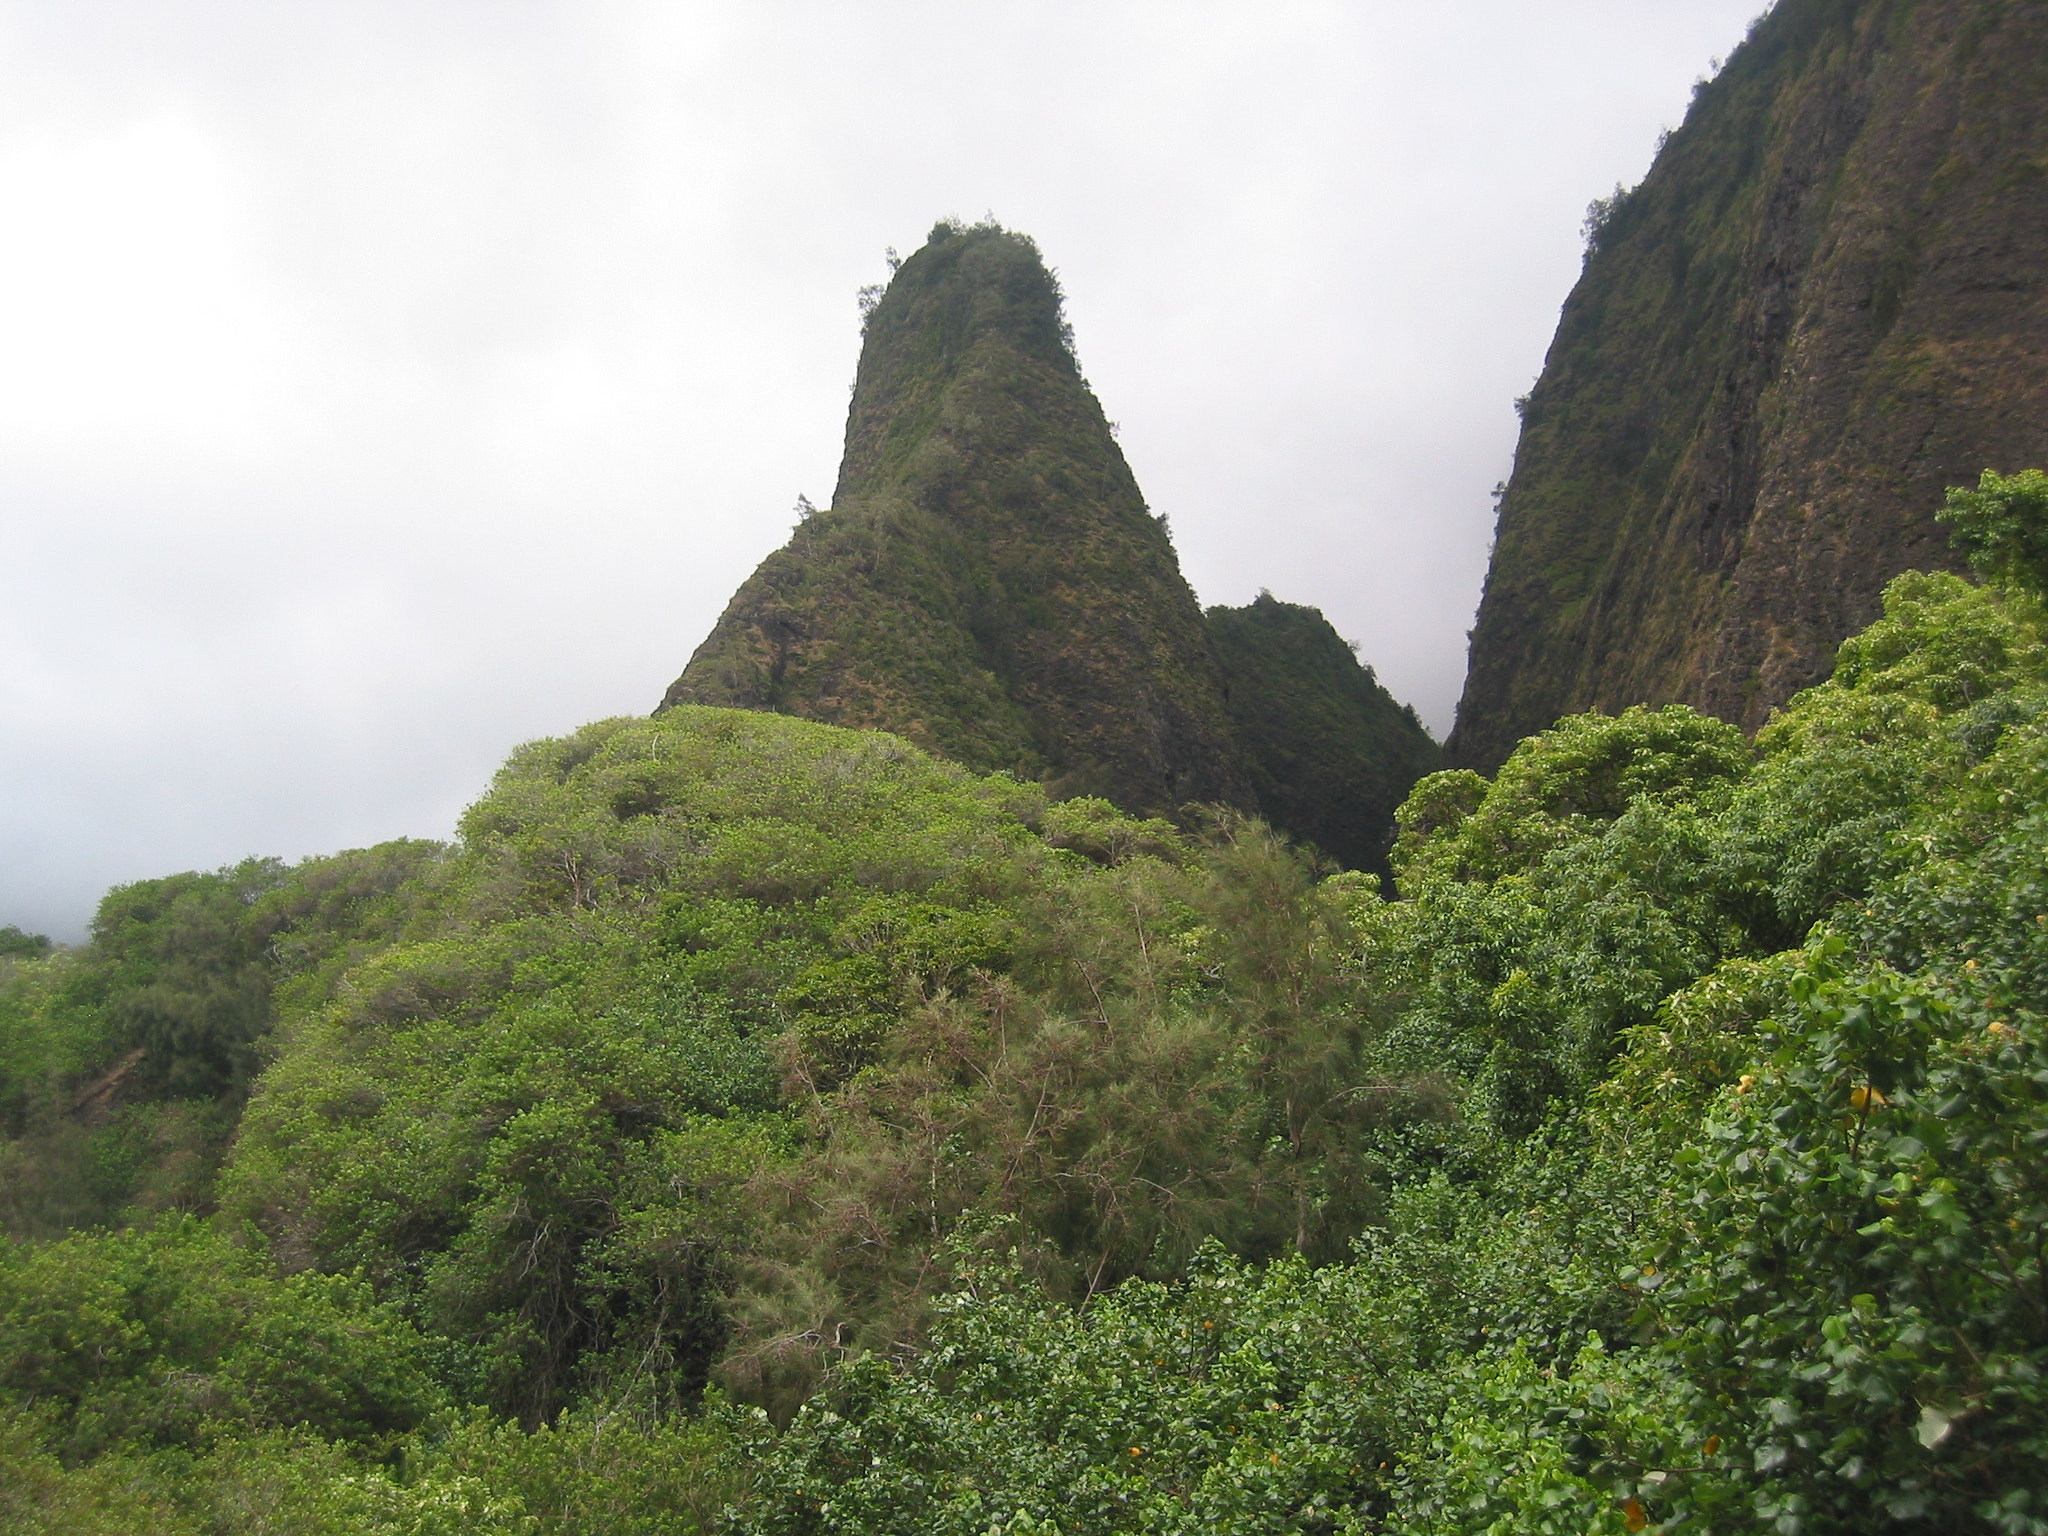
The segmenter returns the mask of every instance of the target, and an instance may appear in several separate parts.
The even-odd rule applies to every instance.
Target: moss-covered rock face
[[[1397,703],[1317,609],[1280,601],[1265,593],[1246,607],[1211,607],[1205,617],[1228,683],[1228,702],[1262,811],[1278,829],[1314,845],[1351,867],[1387,872],[1396,810],[1418,779],[1440,767],[1440,752],[1411,709]]]
[[[1904,569],[1954,563],[1933,514],[1944,487],[2048,459],[2048,9],[1993,0],[1781,0],[1697,100],[1639,188],[1597,209],[1588,261],[1527,406],[1449,757],[1491,771],[1518,739],[1571,712],[1680,700],[1752,728],[1795,691],[1825,675],[1837,642],[1875,618],[1884,581]]]
[[[1250,804],[1250,791],[1230,729],[1217,662],[1162,522],[1152,516],[1073,357],[1057,284],[1030,240],[996,227],[939,225],[924,248],[905,260],[869,317],[833,506],[808,517],[741,588],[664,701],[772,710],[846,726],[891,730],[962,764],[1046,782],[1057,794],[1101,794],[1134,811],[1170,811],[1191,800]]]

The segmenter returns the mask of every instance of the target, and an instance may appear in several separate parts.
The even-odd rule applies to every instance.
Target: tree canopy
[[[2035,567],[2015,558],[1982,587],[1948,573],[1898,577],[1877,620],[1756,737],[1681,707],[1573,717],[1521,743],[1491,780],[1465,769],[1424,777],[1399,812],[1392,897],[1232,810],[1185,828],[941,762],[896,737],[689,705],[522,747],[444,845],[416,842],[144,882],[109,893],[89,945],[0,960],[0,1085],[9,1245],[0,1250],[0,1508],[16,1530],[311,1531],[1292,1532],[2048,1530],[2048,1293],[2038,1236],[2048,1223],[2048,654]]]

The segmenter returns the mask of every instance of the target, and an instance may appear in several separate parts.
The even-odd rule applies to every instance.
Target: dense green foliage
[[[41,958],[50,952],[52,944],[48,936],[27,933],[15,925],[0,926],[0,959]]]
[[[1393,1021],[1367,1051],[1381,1083],[1439,1074],[1461,1106],[1455,1121],[1372,1128],[1392,1189],[1369,1238],[1347,1266],[1246,1272],[1218,1257],[1178,1287],[1130,1287],[1077,1319],[996,1283],[962,1293],[909,1371],[870,1364],[842,1374],[774,1447],[764,1530],[1305,1530],[1805,1530],[2046,1528],[2048,1298],[2038,1241],[2048,1210],[2048,1055],[2039,1008],[2047,891],[2038,715],[2048,671],[2030,599],[1980,592],[1949,576],[1895,582],[1884,621],[1845,648],[1838,680],[1803,696],[1752,749],[1729,727],[1679,708],[1575,719],[1523,744],[1492,784],[1460,771],[1425,781],[1403,812],[1402,902],[1353,894],[1354,954]]]
[[[0,1252],[0,1385],[15,1400],[32,1403],[54,1449],[69,1460],[87,1459],[117,1445],[186,1445],[205,1440],[224,1424],[257,1429],[299,1428],[380,1448],[423,1421],[441,1399],[424,1342],[403,1320],[370,1300],[361,1281],[313,1273],[278,1278],[264,1261],[189,1218],[169,1218],[155,1227],[109,1237],[79,1236]]]
[[[90,946],[27,965],[0,961],[0,1199],[0,1219],[16,1233],[48,1233],[120,1217],[203,1206],[281,999],[316,995],[323,979],[355,957],[385,944],[414,911],[433,902],[433,872],[446,853],[438,844],[404,840],[375,849],[310,860],[290,870],[273,860],[254,860],[210,874],[188,873],[117,888],[100,905]]]
[[[1344,1010],[1335,912],[1300,862],[1251,826],[1222,824],[1209,848],[1089,800],[1050,806],[1035,787],[971,776],[895,742],[767,716],[683,707],[648,722],[613,721],[521,753],[464,821],[464,853],[445,871],[438,928],[362,962],[327,999],[287,1022],[281,1055],[246,1114],[220,1200],[298,1263],[364,1271],[445,1334],[472,1343],[470,1390],[532,1423],[581,1398],[625,1395],[666,1411],[691,1398],[721,1351],[733,1386],[780,1404],[835,1359],[915,1332],[927,1297],[948,1279],[942,1242],[970,1212],[1022,1219],[1034,1273],[1062,1295],[1085,1296],[1133,1273],[1170,1272],[1207,1235],[1243,1251],[1340,1253],[1369,1200],[1345,1131],[1378,1107],[1348,1098],[1361,1028]]]
[[[89,947],[0,961],[10,1247],[0,1254],[0,1522],[32,1532],[921,1532],[2048,1531],[2048,1176],[2048,635],[2028,566],[1982,588],[1943,573],[1895,580],[1882,617],[1756,739],[1681,706],[1576,717],[1522,743],[1491,781],[1464,769],[1423,778],[1398,814],[1397,900],[1226,811],[1194,833],[937,760],[896,738],[746,711],[682,707],[522,748],[445,848],[415,843],[151,882],[110,893]]]
[[[1418,779],[1440,766],[1440,752],[1411,709],[1399,705],[1317,609],[1285,603],[1265,593],[1243,608],[1210,607],[1204,616],[1223,669],[1229,711],[1262,812],[1275,828],[1320,849],[1347,867],[1385,873],[1395,832],[1394,814]]]
[[[1967,552],[1973,569],[1988,579],[2030,587],[2035,591],[2048,590],[2048,473],[2033,469],[2008,478],[1986,469],[1976,488],[1951,488],[1940,518],[1954,527],[1953,541]]]

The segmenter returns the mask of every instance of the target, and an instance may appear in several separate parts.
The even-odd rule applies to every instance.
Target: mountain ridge
[[[1518,739],[1573,711],[1683,701],[1753,730],[1800,688],[1826,677],[1837,644],[1876,616],[1883,582],[1907,568],[1959,567],[1932,515],[1944,487],[2048,458],[2048,15],[1987,0],[1786,0],[1762,17],[1662,147],[1643,183],[1592,210],[1587,261],[1526,407],[1448,754],[1455,763],[1491,771]]]

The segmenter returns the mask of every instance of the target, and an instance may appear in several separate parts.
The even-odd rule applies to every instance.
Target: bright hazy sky
[[[1244,603],[1260,588],[1319,607],[1440,736],[1450,723],[1515,416],[1579,265],[1586,202],[1639,177],[1700,76],[1733,47],[1763,0],[817,0],[0,0],[0,807],[0,919],[76,940],[108,884],[265,853],[293,857],[404,835],[444,836],[513,744],[654,705],[748,570],[786,537],[797,495],[829,496],[859,338],[855,294],[944,215],[996,218],[1036,237],[1066,286],[1080,357],[1203,602]]]

